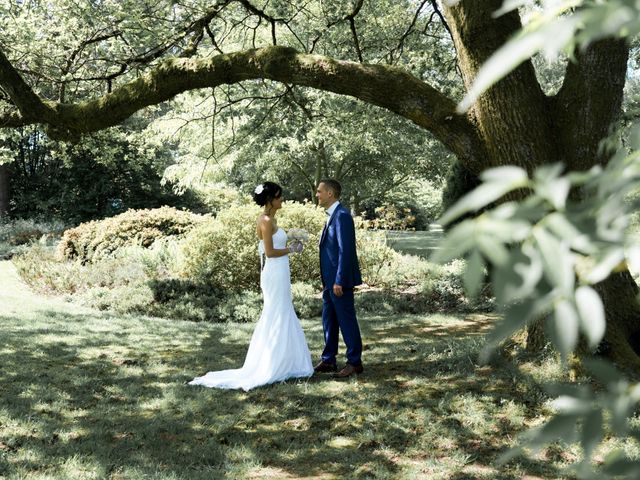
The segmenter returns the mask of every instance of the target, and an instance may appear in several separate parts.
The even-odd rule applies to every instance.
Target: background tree
[[[163,138],[178,142],[178,165],[172,167],[169,178],[191,185],[204,176],[215,183],[226,182],[249,194],[256,184],[266,177],[287,186],[287,197],[302,201],[315,201],[315,188],[320,179],[330,177],[338,178],[344,186],[344,199],[358,214],[365,209],[371,212],[406,188],[415,193],[420,184],[432,182],[439,186],[453,158],[438,142],[422,134],[418,127],[401,120],[397,116],[354,100],[316,91],[287,88],[275,96],[260,97],[258,92],[248,96],[245,87],[245,97],[225,91],[226,103],[219,104],[220,98],[206,92],[195,93],[173,102],[174,106],[166,115],[156,121],[153,130]]]

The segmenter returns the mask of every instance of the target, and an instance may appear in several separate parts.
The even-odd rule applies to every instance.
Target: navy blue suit
[[[355,229],[353,219],[349,211],[339,204],[323,230],[320,242],[320,264],[323,287],[323,311],[322,316],[325,341],[325,347],[322,356],[323,363],[336,364],[336,357],[338,350],[339,331],[341,331],[345,343],[347,347],[347,363],[356,366],[361,365],[362,343],[359,327],[356,316],[354,302],[354,287],[362,283],[356,249]],[[333,293],[333,284],[341,285],[343,289],[343,295],[339,298]]]

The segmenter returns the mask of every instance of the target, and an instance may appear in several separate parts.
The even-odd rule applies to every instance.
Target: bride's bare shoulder
[[[263,239],[263,232],[273,231],[273,218],[266,214],[262,213],[257,217],[256,224],[256,232],[259,239]]]

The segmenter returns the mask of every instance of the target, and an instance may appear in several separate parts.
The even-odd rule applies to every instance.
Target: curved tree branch
[[[6,111],[0,111],[0,128],[15,128],[25,126],[33,122],[28,121],[16,110],[10,110]]]
[[[0,76],[0,86],[6,89],[23,116],[31,123],[47,124],[51,137],[73,139],[80,135],[116,125],[144,107],[160,103],[188,90],[214,87],[225,84],[233,84],[249,80],[266,79],[288,84],[300,85],[351,96],[394,112],[430,131],[462,160],[473,171],[479,171],[481,165],[473,163],[483,155],[484,149],[473,124],[466,117],[455,114],[455,102],[423,81],[396,67],[335,60],[329,57],[299,53],[291,48],[273,46],[216,56],[208,59],[180,58],[169,59],[140,77],[97,99],[75,104],[43,102],[29,89],[19,75],[10,78]],[[24,91],[26,86],[28,93],[11,94],[16,91]]]
[[[21,117],[26,121],[34,120],[32,123],[50,121],[53,117],[51,108],[43,102],[37,94],[29,87],[6,57],[2,51],[0,51],[0,86],[8,95],[11,101],[18,109]],[[15,119],[15,112],[11,112],[8,118]]]

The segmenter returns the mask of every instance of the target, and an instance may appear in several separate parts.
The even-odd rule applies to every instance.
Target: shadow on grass
[[[438,464],[448,466],[451,475],[439,478],[520,478],[522,471],[551,479],[560,475],[551,464],[530,462],[502,472],[492,465],[496,457],[523,425],[513,421],[503,406],[515,404],[524,417],[537,416],[537,403],[529,401],[532,382],[511,370],[477,366],[473,361],[492,318],[480,317],[443,317],[426,323],[423,317],[388,318],[372,317],[361,319],[366,346],[364,375],[342,382],[323,376],[267,386],[247,392],[213,390],[183,385],[186,381],[209,370],[241,367],[253,325],[207,325],[102,315],[92,317],[45,311],[29,321],[0,316],[0,363],[0,476],[46,475],[80,477],[87,471],[100,478],[207,478],[261,476],[276,478],[401,478],[413,471],[427,479]],[[304,323],[311,350],[318,356],[323,335],[318,320]],[[467,464],[485,467],[490,473],[486,477],[463,473]]]

